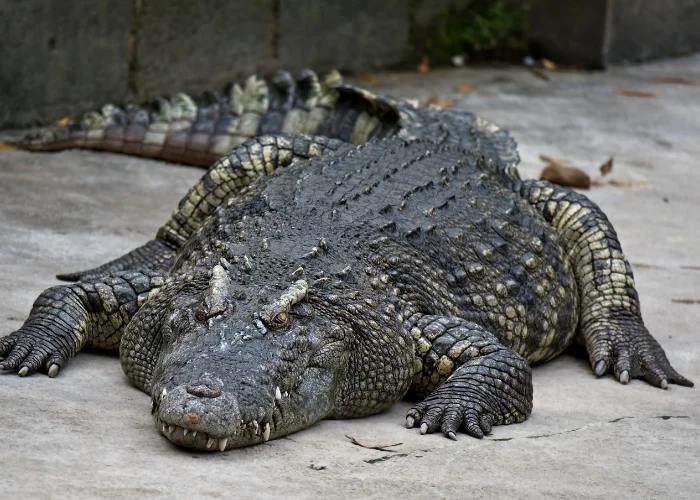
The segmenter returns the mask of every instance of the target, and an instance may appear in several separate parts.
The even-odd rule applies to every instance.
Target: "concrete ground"
[[[173,447],[156,429],[149,415],[149,397],[129,385],[115,356],[82,353],[54,380],[40,374],[22,379],[10,374],[0,375],[0,491],[7,498],[169,498],[173,497],[300,498],[612,498],[697,499],[700,489],[700,387],[659,390],[637,380],[624,387],[611,378],[595,379],[586,360],[568,354],[534,370],[535,399],[533,416],[523,424],[495,428],[492,435],[480,441],[461,435],[457,442],[403,428],[406,402],[383,414],[358,420],[325,421],[299,433],[255,447],[224,453],[202,454]],[[679,372],[700,383],[700,106],[700,86],[661,82],[661,77],[700,77],[700,56],[598,73],[560,72],[543,81],[524,69],[446,69],[423,74],[379,74],[380,90],[403,96],[424,98],[433,93],[509,129],[521,145],[522,171],[527,177],[539,174],[539,154],[562,157],[596,175],[598,165],[614,154],[617,184],[592,188],[589,193],[613,221],[635,273],[646,322]],[[98,265],[149,240],[201,170],[117,155],[77,151],[46,155],[0,150],[0,336],[19,328],[37,294],[56,283],[53,274]],[[345,435],[380,444],[402,443],[388,452],[353,446]],[[621,87],[659,91],[649,98],[619,96],[615,90]],[[478,86],[471,94],[454,91],[461,82]]]

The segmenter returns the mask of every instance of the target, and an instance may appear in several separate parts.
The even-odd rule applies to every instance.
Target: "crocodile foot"
[[[670,383],[692,388],[693,382],[679,374],[670,364],[663,349],[647,330],[639,317],[628,314],[622,314],[617,317],[609,316],[599,319],[584,329],[584,336],[592,368],[595,374],[600,377],[611,371],[621,383],[626,384],[633,378],[642,378],[655,387],[666,389]]]

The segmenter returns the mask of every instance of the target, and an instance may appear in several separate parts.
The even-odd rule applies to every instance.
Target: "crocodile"
[[[573,189],[519,177],[512,140],[505,132],[466,113],[422,107],[346,87],[337,102],[366,106],[363,111],[378,119],[361,146],[350,143],[360,115],[356,109],[334,137],[276,130],[248,139],[213,164],[180,203],[154,240],[99,268],[61,276],[73,283],[51,287],[40,295],[21,329],[0,339],[0,368],[25,376],[41,370],[53,378],[82,348],[117,349],[126,378],[151,397],[151,412],[159,430],[169,441],[187,448],[222,451],[262,443],[307,428],[321,419],[361,417],[381,412],[406,395],[417,400],[406,414],[406,426],[456,439],[458,431],[480,439],[496,426],[522,422],[532,413],[532,366],[552,359],[573,343],[585,346],[595,376],[611,373],[624,385],[636,377],[665,390],[671,383],[690,387],[694,384],[676,371],[643,323],[633,273],[611,223],[597,205]],[[338,116],[332,107],[324,119],[334,121],[350,113],[350,105]]]

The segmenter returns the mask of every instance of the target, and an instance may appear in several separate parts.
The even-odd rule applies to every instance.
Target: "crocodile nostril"
[[[212,381],[201,381],[196,383],[190,384],[186,386],[186,390],[188,393],[198,397],[215,398],[221,395],[221,391],[220,386],[216,383]]]

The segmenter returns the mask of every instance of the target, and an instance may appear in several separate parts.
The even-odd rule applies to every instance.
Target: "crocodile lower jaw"
[[[270,439],[271,431],[270,422],[258,424],[258,422],[242,423],[240,428],[230,435],[222,436],[214,436],[202,431],[167,423],[157,417],[155,419],[158,427],[167,439],[176,445],[205,451],[222,451],[265,442]]]

